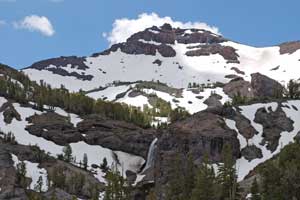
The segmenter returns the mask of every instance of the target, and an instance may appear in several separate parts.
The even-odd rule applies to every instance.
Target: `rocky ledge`
[[[132,124],[121,121],[107,119],[98,115],[94,115],[86,116],[82,122],[78,123],[77,127],[74,127],[67,118],[59,115],[53,112],[50,112],[39,115],[35,115],[26,119],[32,124],[25,128],[29,133],[52,141],[60,145],[65,145],[76,142],[83,141],[91,145],[97,145],[114,150],[122,151],[147,158],[148,149],[151,143],[156,136],[155,130],[151,129],[143,129]]]

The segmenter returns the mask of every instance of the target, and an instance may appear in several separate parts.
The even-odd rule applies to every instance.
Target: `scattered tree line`
[[[231,146],[225,145],[223,149],[222,158],[222,162],[218,166],[218,171],[216,172],[214,168],[210,162],[208,156],[204,156],[200,166],[196,167],[193,163],[193,160],[190,155],[185,165],[179,157],[175,159],[171,173],[171,178],[167,186],[166,199],[169,200],[235,200],[240,198],[240,190],[238,186],[237,179],[235,164],[235,160],[232,154]]]
[[[145,128],[150,127],[151,117],[147,115],[138,108],[124,104],[110,102],[99,99],[100,100],[95,100],[85,95],[83,91],[77,92],[70,92],[62,86],[54,89],[50,86],[41,81],[39,85],[34,82],[31,82],[28,77],[21,73],[18,74],[22,74],[18,76],[19,80],[16,81],[7,76],[0,77],[0,95],[10,99],[13,99],[18,102],[22,104],[27,104],[30,102],[35,102],[35,108],[42,111],[45,109],[45,105],[50,106],[46,109],[54,109],[54,107],[59,107],[65,109],[66,111],[74,113],[79,115],[98,114],[102,115],[109,118],[117,120],[123,120],[129,122],[135,123],[135,124]]]
[[[281,151],[276,157],[270,160],[258,167],[258,173],[260,178],[254,181],[252,185],[251,192],[251,200],[270,200],[268,199],[276,200],[280,200],[284,199],[295,200],[300,199],[300,143],[297,139],[296,142],[288,145],[284,148]]]

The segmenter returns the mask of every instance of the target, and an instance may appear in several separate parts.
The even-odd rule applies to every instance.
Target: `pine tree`
[[[108,167],[108,163],[106,157],[104,157],[102,163],[100,165],[100,169],[103,170],[101,171],[105,173],[109,168]]]
[[[130,193],[131,189],[127,181],[120,173],[117,169],[117,168],[116,164],[113,164],[112,169],[109,169],[106,174],[105,178],[107,183],[105,189],[105,193],[104,200],[129,200],[130,198]]]
[[[73,161],[72,150],[71,146],[69,144],[67,145],[63,148],[63,157],[64,161],[68,162],[72,162]]]
[[[194,179],[195,172],[195,168],[193,160],[192,154],[189,154],[187,157],[187,161],[184,163],[186,164],[185,171],[183,179],[184,180],[183,189],[183,195],[185,198],[190,199],[191,197],[192,192],[195,182],[195,177]]]
[[[233,157],[232,152],[231,146],[227,145],[226,144],[223,148],[222,155],[222,162],[224,163],[219,164],[219,166],[218,181],[222,188],[221,190],[223,199],[233,200],[237,199],[238,195],[238,187],[236,171],[235,166],[235,161]]]
[[[215,200],[216,198],[216,179],[213,167],[209,165],[208,161],[208,157],[209,156],[205,155],[196,175],[196,176],[195,186],[192,192],[192,195],[191,200]]]
[[[184,174],[182,173],[183,165],[182,160],[181,160],[179,155],[177,155],[174,159],[170,173],[170,175],[169,182],[167,186],[166,197],[167,200],[185,200],[186,197],[183,196],[184,188]]]
[[[21,187],[26,188],[27,183],[26,182],[26,175],[27,171],[25,162],[21,161],[22,162],[18,163],[16,168],[17,172],[17,181],[20,185]]]
[[[88,167],[88,157],[86,153],[84,153],[83,160],[83,166],[86,171]]]
[[[42,189],[43,185],[43,180],[42,176],[39,176],[38,180],[35,186],[34,187],[35,191],[40,192],[41,194],[43,187]]]

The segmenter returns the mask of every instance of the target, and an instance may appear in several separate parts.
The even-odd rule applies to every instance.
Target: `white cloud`
[[[44,35],[49,37],[54,35],[55,31],[51,23],[47,17],[43,16],[31,15],[32,16],[27,16],[22,20],[18,22],[14,22],[14,27],[18,29],[26,29],[30,31],[35,31],[39,32]]]
[[[221,34],[220,33],[217,27],[207,25],[206,23],[200,22],[186,22],[174,21],[171,17],[165,16],[167,17],[161,17],[155,13],[149,13],[151,14],[144,13],[139,15],[137,19],[132,19],[124,18],[115,20],[112,31],[109,33],[103,33],[102,36],[106,38],[109,41],[110,45],[117,43],[123,42],[134,33],[141,31],[154,25],[156,26],[160,26],[164,24],[164,23],[168,23],[172,25],[173,27],[178,28],[176,27],[183,28],[192,28],[205,29],[217,34]]]

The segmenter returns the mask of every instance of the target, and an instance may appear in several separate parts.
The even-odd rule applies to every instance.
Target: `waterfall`
[[[156,137],[152,142],[151,144],[148,152],[146,164],[142,172],[140,173],[142,174],[148,169],[153,166],[154,162],[154,155],[156,147],[156,143],[158,139]]]

